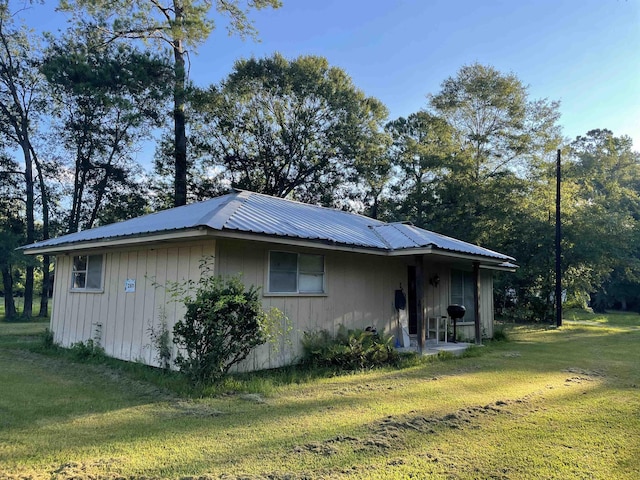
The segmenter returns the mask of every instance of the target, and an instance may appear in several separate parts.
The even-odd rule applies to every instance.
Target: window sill
[[[327,293],[301,293],[293,292],[289,293],[283,292],[284,293],[270,292],[263,293],[263,297],[328,297]]]
[[[85,293],[96,294],[100,294],[104,293],[104,289],[73,289],[73,288],[68,291],[71,293]]]
[[[462,322],[458,321],[456,322],[456,326],[471,326],[475,325],[475,322],[473,321],[466,321]]]

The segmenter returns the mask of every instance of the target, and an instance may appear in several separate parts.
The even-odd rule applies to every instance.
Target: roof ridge
[[[279,197],[272,195],[240,189],[233,189],[238,192],[267,198],[268,199],[279,201],[284,201],[289,203],[301,205],[301,206],[324,210],[328,210],[334,212],[338,212],[343,214],[357,216],[368,220],[372,222],[377,222],[381,225],[388,224],[380,220],[369,217],[365,215],[336,208],[313,204],[287,198]]]
[[[250,195],[250,192],[242,191],[235,191],[228,194],[228,200],[212,211],[210,211],[200,219],[198,220],[197,225],[201,226],[205,225],[213,229],[222,230],[227,222],[246,201]],[[221,216],[215,222],[211,222],[218,216]]]
[[[409,222],[390,222],[383,225],[379,225],[374,227],[374,232],[380,237],[382,236],[375,229],[382,227],[388,227],[392,228],[399,233],[404,237],[409,240],[410,243],[414,245],[413,248],[417,247],[434,246],[433,241],[426,245],[423,245],[419,243],[413,238],[408,235],[404,230],[397,227],[402,226],[416,227]],[[429,231],[422,229],[426,232],[430,233]],[[390,250],[395,250],[391,247],[390,245]],[[383,239],[387,244],[386,240]]]
[[[388,226],[389,224],[385,222],[384,222],[380,225],[369,225],[367,226],[374,234],[386,247],[387,250],[393,251],[394,249],[390,243],[376,230],[380,227]]]
[[[420,227],[416,227],[413,223],[409,222],[408,223],[402,222],[397,222],[393,224],[394,228],[407,238],[418,247],[435,246],[434,242],[429,242],[428,244],[424,245],[419,244],[404,231],[396,227],[396,225],[401,225],[409,227],[417,228],[421,230],[430,234],[436,233],[429,230]]]

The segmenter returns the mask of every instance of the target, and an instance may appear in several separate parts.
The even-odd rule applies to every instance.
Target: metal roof
[[[166,210],[129,220],[70,234],[22,247],[25,251],[54,252],[61,247],[75,246],[79,248],[90,243],[115,239],[123,239],[203,228],[214,231],[235,232],[311,241],[319,243],[408,254],[417,249],[429,248],[508,261],[514,258],[484,248],[403,223],[388,223],[344,211],[316,206],[246,191],[235,191],[226,195],[205,201]]]

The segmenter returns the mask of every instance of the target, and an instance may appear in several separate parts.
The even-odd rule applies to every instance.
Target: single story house
[[[343,211],[311,205],[237,189],[220,197],[24,246],[25,254],[54,254],[56,267],[51,324],[55,342],[65,347],[91,339],[100,344],[108,355],[125,360],[157,364],[151,333],[164,318],[170,330],[184,312],[183,306],[172,300],[163,285],[188,279],[197,280],[202,259],[209,258],[216,275],[242,275],[243,283],[260,287],[264,308],[277,307],[291,321],[290,338],[277,352],[267,346],[260,347],[239,367],[245,370],[273,368],[294,362],[300,356],[302,333],[321,330],[335,331],[340,325],[350,328],[373,328],[397,336],[399,319],[422,348],[426,339],[445,341],[441,326],[449,304],[464,304],[467,313],[457,326],[458,337],[477,341],[493,335],[493,273],[497,270],[513,271],[516,267],[509,256],[404,223],[388,223]]]

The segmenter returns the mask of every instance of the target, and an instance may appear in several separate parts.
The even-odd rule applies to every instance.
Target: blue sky
[[[231,72],[235,59],[254,56],[263,57],[278,52],[289,58],[310,54],[327,57],[331,65],[343,68],[351,77],[358,88],[382,101],[389,110],[389,120],[408,115],[425,107],[427,93],[437,93],[443,80],[455,74],[461,66],[475,62],[491,65],[503,72],[515,73],[529,89],[530,97],[561,101],[562,123],[564,135],[572,139],[594,128],[608,128],[616,134],[632,136],[636,150],[640,150],[640,0],[475,0],[284,0],[281,9],[255,12],[251,15],[259,32],[260,43],[227,36],[223,21],[210,38],[191,58],[191,78],[197,84],[203,86],[219,82]],[[42,16],[35,5],[32,11],[37,17],[40,29],[52,28],[58,20],[55,15]]]

